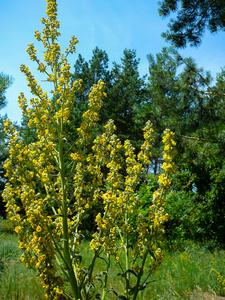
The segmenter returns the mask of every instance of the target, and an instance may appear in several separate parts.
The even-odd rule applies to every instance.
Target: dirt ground
[[[213,294],[208,292],[194,291],[193,291],[192,295],[191,293],[190,299],[197,300],[225,300],[225,297],[219,296]]]

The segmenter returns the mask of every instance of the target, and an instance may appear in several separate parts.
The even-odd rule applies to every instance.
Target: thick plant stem
[[[59,166],[61,183],[62,201],[63,229],[63,251],[64,261],[66,265],[66,268],[68,272],[69,281],[72,289],[75,300],[81,299],[81,296],[76,277],[75,276],[70,255],[69,243],[68,228],[68,210],[66,192],[65,171],[64,159],[63,150],[63,139],[61,138],[62,128],[62,124],[60,124],[59,127]]]
[[[128,237],[126,234],[125,254],[126,270],[127,272],[129,269],[129,248],[128,250],[129,244]],[[129,296],[129,292],[130,278],[130,274],[129,271],[126,275],[125,273],[126,287],[127,296]],[[127,211],[125,214],[125,223],[127,226],[128,221],[127,220]]]
[[[148,250],[145,250],[144,257],[143,255],[142,265],[140,270],[138,274],[136,285],[135,292],[134,290],[133,300],[136,300],[139,292],[139,288],[142,275],[143,275],[143,271],[145,263],[147,258],[148,252]]]
[[[110,267],[110,254],[107,254],[108,260],[107,264],[107,268],[105,276],[104,285],[102,295],[102,299],[100,300],[105,300],[105,298],[107,291],[106,293],[107,289],[108,275],[108,274]]]

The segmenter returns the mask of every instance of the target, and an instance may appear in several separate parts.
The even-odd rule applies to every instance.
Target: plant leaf
[[[130,273],[136,276],[137,278],[137,274],[131,269],[129,269],[125,271],[125,275],[128,273]]]
[[[82,261],[82,256],[79,254],[74,254],[73,257],[74,260],[79,262],[80,264]]]
[[[103,275],[107,275],[107,271],[100,271],[99,275],[102,276]]]
[[[139,291],[146,289],[145,288],[149,283],[156,282],[156,280],[152,280],[154,281],[150,281],[143,284],[139,286]]]
[[[103,282],[101,278],[99,277],[101,276],[97,276],[95,277],[96,279],[97,280],[101,282],[101,289],[103,285]]]
[[[112,288],[107,290],[106,289],[106,293],[112,292],[117,296],[118,296],[117,292]]]
[[[151,256],[152,256],[155,261],[156,261],[156,258],[153,252],[149,250],[148,251]]]
[[[115,276],[118,277],[116,276],[120,276],[124,277],[125,276],[124,273],[119,273]]]
[[[106,259],[100,256],[97,257],[103,260],[107,263],[108,263]]]

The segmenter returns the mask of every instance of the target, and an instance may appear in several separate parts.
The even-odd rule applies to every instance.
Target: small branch
[[[199,75],[202,80],[203,80],[207,87],[210,91],[211,92],[207,92],[193,88],[194,89],[205,94],[210,94],[208,95],[216,94],[221,96],[225,96],[225,94],[223,93],[221,93],[217,91],[218,92],[213,92],[212,89],[208,83],[205,79],[201,74],[200,72],[196,70],[182,58],[179,54],[174,51],[173,52],[189,69],[198,75]]]
[[[209,92],[197,89],[198,88],[191,87],[191,89],[193,89],[201,93],[203,93],[207,95],[212,95],[213,93],[214,92]],[[225,97],[225,94],[221,94],[224,95]]]
[[[183,138],[188,139],[196,140],[200,141],[204,141],[216,143],[221,143],[224,141],[220,140],[212,140],[204,138],[200,138],[196,137],[187,136],[175,133],[177,134],[175,135],[177,135]]]

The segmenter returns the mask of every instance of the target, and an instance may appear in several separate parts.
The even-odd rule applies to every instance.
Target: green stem
[[[102,299],[100,300],[104,300],[106,295],[107,287],[108,278],[108,274],[110,267],[110,254],[107,254],[108,258],[107,267],[105,277],[103,290],[102,295]]]
[[[125,254],[126,270],[126,271],[129,270],[129,254],[128,245],[129,247],[128,242],[128,236],[126,233],[126,237]],[[126,287],[127,297],[129,297],[130,280],[130,274],[129,271],[126,275],[125,280],[126,278]],[[127,219],[127,208],[126,206],[125,221],[125,222],[126,227],[128,222]]]
[[[99,254],[99,248],[95,253],[93,257],[92,261],[88,269],[88,285],[86,281],[87,276],[84,276],[84,277],[80,284],[80,290],[84,289],[83,290],[85,295],[85,299],[90,299],[88,298],[89,296],[89,291],[87,295],[87,293],[85,287],[89,285],[90,285],[92,279],[92,275],[95,263],[96,260]]]
[[[127,297],[129,294],[129,287],[130,275],[129,273],[125,275],[125,273],[128,269],[129,271],[129,258],[128,241],[128,237],[126,234],[126,241],[124,241],[124,239],[122,235],[122,233],[118,225],[117,224],[117,228],[122,244],[123,242],[123,246],[125,253],[125,272],[123,269],[121,265],[120,266],[121,269],[125,277],[124,276],[126,283],[126,289]],[[127,216],[125,213],[125,224],[127,224]]]
[[[141,278],[143,274],[143,271],[145,263],[147,258],[148,252],[148,250],[145,250],[144,256],[142,261],[142,265],[140,270],[138,274],[136,285],[135,291],[133,296],[133,300],[136,300],[137,298],[138,292],[139,294],[139,289]]]
[[[66,184],[65,173],[64,152],[63,129],[63,117],[62,117],[58,119],[58,128],[59,153],[58,151],[59,157],[59,166],[60,178],[62,198],[62,204],[61,202],[62,207],[63,223],[63,250],[64,264],[66,269],[68,273],[68,277],[73,293],[75,300],[81,299],[81,295],[77,280],[74,272],[71,258],[69,245],[68,222],[68,208],[67,199]],[[56,92],[57,90],[57,72],[55,68],[54,70],[55,75],[55,79],[54,86]],[[59,108],[58,106],[57,109]]]
[[[58,125],[60,129],[59,132],[59,161],[60,177],[61,181],[62,203],[63,225],[63,253],[65,264],[66,269],[67,269],[69,280],[75,299],[76,300],[81,299],[81,296],[76,277],[75,276],[70,255],[69,243],[68,226],[68,210],[66,192],[65,171],[63,152],[63,140],[61,136],[62,132],[62,123]]]
[[[88,271],[88,282],[90,285],[92,278],[92,276],[95,264],[96,259],[98,258],[101,252],[101,246],[99,246],[97,250],[96,249],[91,263],[89,266]],[[109,204],[108,204],[105,211],[103,218],[104,219],[105,219],[108,213],[109,208]],[[99,230],[98,241],[97,241],[98,243],[101,239],[102,235],[102,229]],[[85,276],[82,282],[81,281],[80,287],[82,288],[84,287],[82,287],[85,281],[85,277],[86,278]]]

